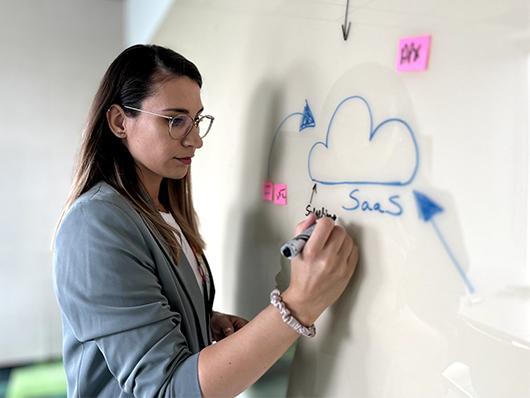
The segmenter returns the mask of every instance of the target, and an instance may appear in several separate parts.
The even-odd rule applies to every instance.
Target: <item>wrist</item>
[[[308,327],[313,324],[317,319],[319,315],[314,313],[308,307],[306,303],[297,296],[291,290],[287,289],[281,295],[284,303],[291,313],[299,322]]]
[[[270,295],[271,303],[279,312],[282,318],[283,322],[293,329],[299,334],[308,337],[314,337],[316,334],[316,329],[314,325],[306,326],[302,324],[286,306],[280,293],[279,289],[275,288]]]

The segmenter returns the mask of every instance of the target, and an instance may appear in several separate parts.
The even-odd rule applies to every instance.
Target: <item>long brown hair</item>
[[[103,77],[92,104],[87,125],[84,131],[70,192],[58,224],[77,198],[101,181],[105,181],[128,199],[134,208],[146,222],[156,229],[172,252],[173,260],[178,263],[180,248],[172,227],[164,221],[151,201],[144,186],[138,176],[135,162],[125,145],[111,131],[106,118],[106,112],[113,104],[141,108],[142,101],[154,93],[157,83],[172,77],[187,76],[202,87],[202,77],[194,64],[179,54],[169,49],[155,45],[135,45],[123,51],[111,64]],[[184,178],[178,180],[163,178],[158,199],[163,206],[171,212],[191,246],[197,255],[202,255],[205,245],[198,229],[198,220],[193,205],[191,191],[191,176],[189,171]],[[124,109],[127,114],[134,117],[136,112]]]

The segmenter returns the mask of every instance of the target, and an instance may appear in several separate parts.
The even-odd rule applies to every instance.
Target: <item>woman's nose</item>
[[[198,149],[202,147],[203,145],[203,141],[201,137],[200,136],[199,130],[197,126],[193,126],[193,127],[189,133],[184,137],[183,141],[183,145],[186,146],[192,146]]]

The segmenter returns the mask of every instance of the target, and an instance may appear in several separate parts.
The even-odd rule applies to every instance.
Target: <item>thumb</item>
[[[314,213],[310,213],[305,220],[301,221],[296,227],[295,230],[295,235],[298,235],[316,222],[316,216]]]

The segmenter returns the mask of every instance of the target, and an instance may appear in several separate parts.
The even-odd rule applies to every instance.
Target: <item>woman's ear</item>
[[[110,129],[116,137],[121,138],[126,138],[126,133],[125,114],[123,110],[120,106],[114,104],[107,110],[106,115],[107,121]]]

